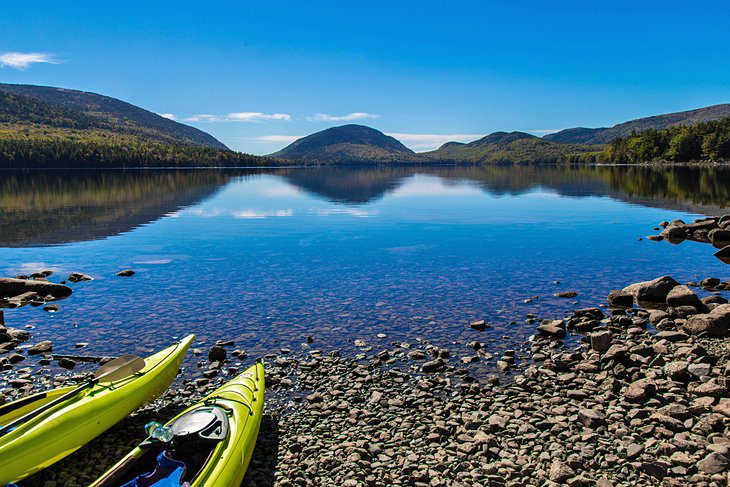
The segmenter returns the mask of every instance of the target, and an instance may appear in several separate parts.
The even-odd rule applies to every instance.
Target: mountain
[[[94,128],[143,137],[150,140],[166,143],[200,146],[228,150],[225,145],[210,135],[198,129],[166,118],[123,101],[99,94],[75,90],[43,86],[4,84],[0,84],[0,115],[0,121],[6,121],[10,116],[14,116],[14,122],[48,123],[56,127],[63,127],[62,120],[74,121],[71,126],[75,128]]]
[[[331,128],[300,138],[283,149],[269,156],[273,158],[299,162],[325,164],[348,163],[386,163],[413,162],[417,160],[416,154],[393,137],[388,136],[377,130],[361,125],[352,124]]]
[[[655,129],[659,130],[678,125],[690,125],[710,121],[714,121],[730,117],[730,104],[720,104],[703,108],[642,118],[618,124],[609,128],[582,128],[582,127],[566,129],[543,137],[546,141],[565,143],[594,144],[607,144],[620,137],[624,137],[634,132],[639,133],[648,129]]]
[[[435,151],[419,154],[421,158],[425,160],[458,163],[480,164],[499,163],[532,164],[539,163],[551,163],[558,162],[564,155],[598,150],[599,146],[561,143],[548,141],[524,132],[496,132],[475,141],[465,144],[450,142],[443,145]]]
[[[211,136],[199,130],[165,118],[125,102],[97,94],[65,89],[33,86],[0,84],[0,168],[102,168],[135,167],[246,167],[278,164],[273,160],[232,151]]]

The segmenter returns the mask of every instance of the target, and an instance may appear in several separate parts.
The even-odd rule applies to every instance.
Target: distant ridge
[[[438,149],[434,151],[418,154],[424,161],[436,161],[456,163],[481,164],[489,164],[512,163],[520,164],[551,163],[557,162],[563,155],[593,151],[601,147],[584,144],[573,144],[548,141],[524,132],[495,132],[486,136],[466,144],[451,142],[444,144]]]
[[[689,125],[703,122],[719,120],[730,117],[730,104],[720,104],[702,108],[686,111],[646,117],[621,123],[609,128],[585,128],[581,127],[565,129],[553,134],[546,135],[542,138],[548,141],[564,143],[597,144],[607,144],[617,138],[629,135],[633,132],[639,133],[648,129],[655,129],[659,130],[678,125]]]
[[[221,149],[228,149],[225,145],[210,135],[198,129],[166,118],[118,99],[90,92],[61,88],[44,86],[9,84],[0,84],[0,91],[23,97],[28,97],[38,101],[64,110],[66,114],[73,116],[73,112],[85,116],[86,126],[140,136],[160,142],[191,145]],[[23,112],[14,113],[17,121],[23,121]],[[6,114],[8,101],[6,97],[4,107]]]
[[[270,155],[270,157],[287,160],[321,164],[366,162],[370,163],[403,162],[414,162],[416,154],[393,137],[388,136],[377,130],[363,125],[350,124],[331,128],[300,138],[283,149]]]

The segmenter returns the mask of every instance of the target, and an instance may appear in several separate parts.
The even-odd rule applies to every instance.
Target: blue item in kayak
[[[164,451],[157,456],[157,464],[153,472],[144,474],[123,485],[122,487],[185,487],[190,485],[187,482],[181,484],[181,479],[185,472],[186,467],[184,463],[173,459],[167,451]]]

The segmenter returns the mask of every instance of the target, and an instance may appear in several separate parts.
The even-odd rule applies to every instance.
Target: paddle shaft
[[[92,379],[58,398],[48,403],[41,407],[31,411],[4,426],[0,430],[0,438],[14,429],[19,425],[49,410],[59,404],[69,399],[83,390],[94,386],[98,381],[98,379]]]

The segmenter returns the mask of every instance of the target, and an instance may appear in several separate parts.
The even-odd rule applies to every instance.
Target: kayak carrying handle
[[[241,404],[247,407],[251,417],[255,414],[251,405],[245,395],[239,392],[232,390],[222,392],[216,397],[210,398],[206,403],[210,402],[211,404],[215,404],[219,406],[224,406],[217,404],[216,399],[222,399]],[[226,397],[222,395],[227,393],[234,394],[241,397],[241,399]]]

